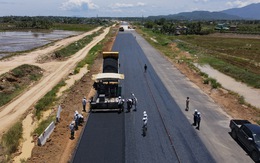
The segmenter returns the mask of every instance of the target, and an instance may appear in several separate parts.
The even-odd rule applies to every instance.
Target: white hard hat
[[[146,111],[144,111],[143,114],[146,114]]]
[[[121,96],[117,97],[120,99],[121,99]]]
[[[199,110],[195,109],[195,113],[196,112]]]
[[[199,115],[200,115],[200,112],[196,113]]]

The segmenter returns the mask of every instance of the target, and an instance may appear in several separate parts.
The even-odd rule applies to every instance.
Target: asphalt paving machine
[[[123,107],[121,99],[121,94],[122,88],[119,81],[124,79],[124,74],[120,74],[119,71],[119,52],[103,52],[103,69],[102,73],[92,75],[92,80],[94,80],[94,82],[93,86],[96,91],[96,95],[92,97],[90,101],[90,109],[92,112],[99,111],[113,111],[117,110],[119,111],[123,111]]]

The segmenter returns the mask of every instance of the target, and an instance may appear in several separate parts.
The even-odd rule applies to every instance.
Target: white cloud
[[[196,3],[201,2],[208,2],[208,0],[192,0]]]
[[[120,8],[130,8],[135,6],[132,4],[118,3],[114,3],[116,4],[111,5],[111,8],[115,8],[113,9]]]
[[[63,10],[85,10],[92,9],[92,10],[100,8],[99,7],[99,6],[95,4],[90,0],[69,0],[63,3],[62,4],[60,8]]]
[[[131,8],[136,7],[145,6],[145,3],[139,2],[136,4],[132,4],[128,3],[130,4],[124,3],[117,3],[110,5],[110,8],[114,9],[123,8]]]
[[[145,6],[145,3],[139,2],[138,1],[137,6]]]
[[[243,7],[250,4],[255,3],[259,3],[260,1],[260,0],[245,0],[247,1],[240,0],[237,0],[233,1],[228,1],[226,4],[227,6],[232,7]]]

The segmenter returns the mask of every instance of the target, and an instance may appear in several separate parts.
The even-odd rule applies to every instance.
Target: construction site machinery
[[[113,110],[123,111],[123,107],[121,104],[121,94],[122,88],[119,81],[124,79],[124,75],[119,73],[119,52],[103,52],[103,69],[102,73],[96,74],[92,76],[92,79],[96,82],[94,82],[93,86],[96,91],[96,92],[95,96],[91,99],[90,103],[90,107],[91,111],[115,111]]]

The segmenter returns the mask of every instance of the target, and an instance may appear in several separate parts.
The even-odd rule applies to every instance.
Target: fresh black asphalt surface
[[[186,83],[183,83],[182,76],[173,74],[176,71],[166,68],[165,70],[169,71],[169,76],[164,77],[161,69],[170,64],[164,60],[158,60],[157,66],[153,63],[157,61],[155,56],[148,56],[155,52],[147,53],[150,49],[145,46],[140,47],[140,37],[137,38],[135,32],[125,32],[118,33],[112,51],[119,51],[120,69],[120,73],[124,74],[125,78],[121,83],[123,87],[123,99],[132,98],[131,93],[134,93],[138,100],[137,105],[137,111],[126,112],[119,114],[117,112],[99,113],[91,113],[79,144],[74,156],[73,163],[91,162],[96,163],[108,162],[123,163],[147,163],[155,162],[170,163],[203,163],[226,162],[251,162],[250,156],[245,157],[246,153],[229,137],[227,123],[229,118],[215,110],[217,107],[202,93],[194,89]],[[183,105],[180,105],[180,97],[184,91],[198,100],[193,102],[192,107],[204,109],[203,116],[209,115],[206,118],[202,117],[202,132],[195,129],[190,118],[194,109],[184,113],[185,97],[181,97]],[[142,135],[142,117],[144,109],[148,114],[148,129],[146,137]],[[203,120],[212,122],[208,129],[210,133],[205,132],[207,125]],[[205,143],[215,149],[215,151],[209,152],[205,145]],[[201,138],[206,136],[213,136],[206,141]],[[216,123],[216,119],[223,119],[222,124]],[[147,64],[148,68],[146,74],[144,71],[144,64]],[[181,81],[181,88],[177,87]],[[207,110],[210,106],[213,110]],[[166,81],[170,79],[175,82]],[[206,101],[202,104],[198,102]],[[238,152],[238,156],[233,154]],[[214,132],[218,133],[215,137]],[[160,80],[165,78],[165,81]]]
[[[77,148],[73,162],[76,163],[106,163],[104,162],[119,163],[124,162],[124,156],[125,158],[124,151],[124,114],[119,114],[115,112],[102,113],[101,111],[96,113],[90,114],[88,121],[79,144]]]
[[[120,57],[120,73],[124,74],[126,78],[122,81],[123,93],[123,98],[131,98],[131,93],[134,93],[138,100],[137,107],[137,111],[133,111],[119,114],[115,112],[109,113],[92,113],[89,118],[81,140],[75,155],[73,162],[130,162],[181,162],[185,163],[192,162],[215,162],[199,138],[191,125],[187,120],[156,74],[140,47],[137,43],[134,36],[130,33],[122,33],[117,35],[112,51],[119,51]],[[145,109],[148,114],[148,129],[146,137],[142,135],[142,114]],[[148,70],[144,74],[144,64],[147,64]]]
[[[186,162],[214,162],[214,161],[203,144],[198,137],[190,123],[181,112],[179,107],[169,93],[153,69],[140,47],[137,43],[135,37],[130,33],[124,32],[126,33],[119,33],[113,48],[114,51],[120,51],[120,72],[125,74],[125,80],[122,81],[124,98],[131,98],[131,93],[134,93],[138,100],[137,108],[137,112],[133,111],[125,114],[125,162]],[[147,134],[144,138],[141,131],[142,125],[142,114],[144,110],[148,113],[148,130]],[[148,68],[146,73],[144,73],[144,64],[147,64]]]

